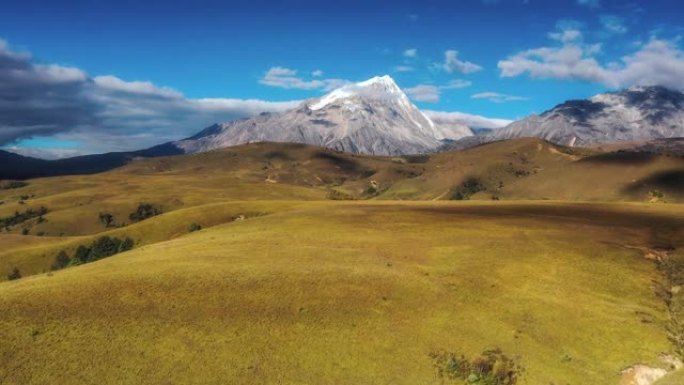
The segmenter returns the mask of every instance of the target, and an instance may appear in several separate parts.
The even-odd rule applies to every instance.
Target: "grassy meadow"
[[[675,385],[684,384],[684,370],[679,370],[677,371],[669,374],[655,383],[655,385]]]
[[[684,240],[684,206],[680,203],[679,174],[684,165],[681,158],[572,151],[535,140],[517,140],[424,157],[377,158],[336,153],[301,145],[257,144],[197,155],[143,160],[104,174],[30,180],[24,188],[0,190],[0,218],[45,206],[46,214],[3,229],[0,241],[0,384],[463,384],[462,380],[440,377],[434,354],[449,353],[470,357],[497,347],[521,366],[518,385],[624,385],[620,371],[638,363],[664,368],[657,355],[676,351],[668,337],[671,309],[656,288],[667,281],[653,255],[678,254]],[[50,271],[60,250],[72,256],[77,248],[104,236],[133,239],[135,248],[98,261]],[[129,216],[143,201],[159,208],[162,214],[138,221]],[[103,212],[113,215],[109,227],[99,218]],[[23,278],[5,281],[15,267]]]

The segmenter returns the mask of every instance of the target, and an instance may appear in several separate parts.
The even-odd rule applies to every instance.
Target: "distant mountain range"
[[[574,100],[563,103],[540,115],[534,115],[489,133],[485,137],[485,141],[501,140],[522,137],[537,137],[557,144],[569,146],[587,146],[599,143],[622,141],[634,141],[684,137],[684,93],[657,86],[652,87],[634,87],[620,92],[600,94],[586,100]]]
[[[119,167],[137,158],[196,153],[253,142],[289,142],[310,144],[346,152],[377,155],[401,155],[425,153],[451,149],[461,149],[484,143],[522,137],[535,137],[566,146],[594,146],[602,144],[623,143],[615,148],[658,152],[661,147],[670,153],[682,147],[680,140],[673,146],[667,140],[684,136],[684,93],[657,86],[649,87],[635,87],[619,92],[600,94],[586,100],[567,101],[539,115],[534,115],[501,128],[476,132],[465,124],[429,117],[416,107],[388,75],[341,87],[320,98],[309,100],[292,110],[281,113],[267,113],[251,118],[213,125],[186,139],[167,143],[144,150],[84,156],[51,161],[21,156],[16,154],[0,151],[0,179],[19,179],[58,175],[96,173]]]
[[[170,144],[163,144],[148,149],[131,152],[117,152],[89,155],[53,160],[46,160],[19,155],[14,153],[0,150],[0,179],[21,179],[65,175],[92,174],[107,171],[124,165],[137,158],[144,158],[184,154],[178,148]]]

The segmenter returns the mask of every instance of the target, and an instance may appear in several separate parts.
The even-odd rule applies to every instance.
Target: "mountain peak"
[[[664,86],[658,85],[635,85],[619,92],[617,93],[636,92],[667,92],[671,91],[671,90]]]
[[[637,108],[648,114],[648,110],[659,111],[684,108],[684,93],[664,86],[656,85],[637,85],[621,91],[602,94],[597,95],[589,99],[593,102],[609,105],[623,105],[627,107]]]
[[[539,137],[559,144],[585,146],[597,143],[624,141],[637,141],[684,136],[684,93],[661,86],[645,86],[641,85],[618,91],[599,94],[584,100],[573,100],[562,103],[538,116],[534,116],[514,123],[491,134],[487,140],[500,140],[518,137]]]
[[[383,87],[387,89],[400,89],[392,77],[388,75],[378,76],[374,77],[362,82],[355,84],[356,87],[365,88],[369,87],[378,86]]]
[[[348,84],[332,91],[308,106],[312,110],[319,110],[341,99],[345,99],[357,96],[373,99],[380,99],[406,97],[394,80],[388,75],[378,76],[358,83]]]
[[[188,140],[176,142],[176,146],[187,153],[207,151],[213,149],[247,143],[264,141],[305,143],[349,152],[382,155],[414,154],[435,151],[447,140],[456,140],[473,134],[469,127],[458,124],[436,124],[413,104],[390,76],[378,76],[359,83],[348,84],[329,93],[320,98],[307,101],[297,108],[277,114],[257,116],[249,119],[232,122],[209,128]]]

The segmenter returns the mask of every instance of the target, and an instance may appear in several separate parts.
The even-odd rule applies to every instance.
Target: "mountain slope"
[[[24,156],[9,152],[0,150],[0,179],[27,179],[32,178],[71,175],[92,174],[106,171],[126,165],[132,160],[138,158],[147,158],[183,154],[181,150],[171,144],[163,144],[143,150],[127,152],[116,152],[100,154],[87,155],[55,160],[47,160]]]
[[[467,150],[418,156],[380,157],[342,153],[306,145],[285,143],[257,143],[197,154],[134,160],[125,166],[109,172],[92,175],[68,176],[30,180],[27,186],[0,190],[0,219],[43,207],[49,209],[42,222],[36,218],[6,227],[0,225],[0,235],[42,234],[47,237],[84,236],[108,229],[101,221],[99,213],[110,213],[118,225],[130,223],[129,216],[141,202],[155,204],[165,213],[201,205],[258,200],[306,201],[335,200],[502,200],[628,201],[684,202],[684,158],[632,152],[604,153],[589,149],[570,149],[535,139],[517,139],[488,144]],[[4,247],[0,252],[0,281],[11,265]],[[41,257],[39,265],[34,270],[22,265],[22,273],[35,273],[49,267],[51,261]],[[169,234],[182,233],[191,222],[176,221]],[[151,229],[160,239],[161,228]],[[200,224],[209,225],[201,219]]]
[[[524,137],[538,137],[561,145],[580,146],[617,141],[631,141],[680,137],[684,136],[684,93],[657,86],[651,87],[633,87],[627,90],[613,93],[599,94],[587,100],[575,100],[565,102],[538,116],[534,115],[488,134],[484,141],[490,141]]]
[[[220,148],[261,141],[305,143],[347,152],[380,155],[391,155],[425,153],[436,150],[444,141],[455,140],[473,134],[467,126],[458,124],[438,125],[433,122],[414,105],[389,76],[371,78],[367,81],[342,87],[318,99],[310,100],[293,110],[276,114],[262,114],[256,117],[212,126],[195,136],[174,144],[188,153],[202,152]]]

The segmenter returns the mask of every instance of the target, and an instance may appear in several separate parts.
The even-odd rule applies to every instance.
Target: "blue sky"
[[[381,1],[186,1],[26,1],[5,3],[0,18],[0,36],[10,54],[30,53],[31,74],[49,66],[81,71],[83,83],[101,77],[97,85],[108,90],[106,95],[91,90],[100,101],[131,94],[140,106],[140,95],[155,96],[155,113],[166,114],[171,107],[158,108],[158,97],[178,98],[272,102],[284,102],[320,96],[327,90],[346,81],[356,81],[389,73],[421,109],[462,112],[497,118],[515,119],[544,111],[565,100],[641,83],[663,83],[684,89],[684,69],[666,63],[681,64],[684,6],[674,1],[543,0]],[[193,133],[214,119],[244,116],[259,109],[244,103],[224,111],[217,107],[182,121],[174,113],[138,124],[139,117],[125,116],[114,123],[113,110],[91,122],[89,118],[66,124],[71,128],[50,129],[45,121],[24,131],[17,129],[5,136],[5,147],[39,149],[43,147],[62,148],[64,154],[129,149]],[[166,118],[183,126],[171,128]],[[289,104],[275,104],[274,110],[286,108]],[[673,84],[667,76],[681,78]],[[91,128],[110,124],[111,129]],[[69,73],[72,83],[79,76]],[[648,71],[666,65],[662,71]]]

